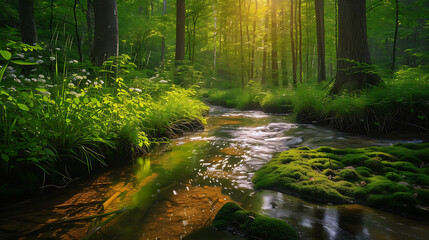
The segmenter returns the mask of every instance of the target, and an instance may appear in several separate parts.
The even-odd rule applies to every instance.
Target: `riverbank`
[[[253,179],[256,189],[272,189],[315,201],[327,203],[358,203],[385,210],[409,217],[428,220],[429,212],[429,170],[428,166],[429,144],[396,144],[391,147],[379,147],[338,149],[327,147],[321,147],[313,150],[306,147],[300,147],[280,153],[256,173]]]
[[[96,170],[124,162],[128,162],[135,156],[147,153],[153,147],[187,131],[202,127],[205,123],[208,107],[196,98],[195,92],[161,83],[147,81],[144,88],[129,88],[123,83],[116,89],[104,87],[98,82],[78,89],[71,83],[52,87],[48,86],[36,88],[32,86],[24,86],[18,91],[2,89],[1,95],[4,113],[0,125],[0,129],[4,136],[1,143],[0,203],[4,204],[23,199],[29,196],[53,189],[65,187],[71,182]]]
[[[329,87],[309,84],[303,86],[275,89],[264,89],[256,83],[250,84],[243,89],[239,88],[233,89],[209,89],[202,93],[209,103],[241,109],[254,109],[272,113],[294,113],[297,123],[311,123],[329,126],[341,131],[372,135],[381,133],[385,134],[394,131],[412,131],[418,133],[429,133],[429,101],[429,85],[427,81],[427,76],[420,73],[421,69],[399,70],[392,79],[386,79],[383,85],[367,89],[357,93],[344,93],[340,95],[329,95]]]

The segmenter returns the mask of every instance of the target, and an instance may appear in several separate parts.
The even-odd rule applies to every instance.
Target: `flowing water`
[[[121,174],[132,176],[115,185],[109,185],[109,189],[118,189],[103,205],[104,212],[116,209],[122,204],[128,206],[128,210],[107,224],[98,238],[105,239],[178,239],[199,240],[222,239],[244,239],[230,233],[212,231],[209,225],[215,213],[225,202],[233,200],[241,204],[245,209],[284,220],[296,228],[303,239],[427,239],[429,232],[429,224],[408,219],[386,212],[359,205],[337,205],[313,203],[289,195],[267,190],[257,192],[253,188],[252,179],[254,172],[270,160],[273,154],[299,146],[314,148],[321,146],[328,146],[340,148],[349,147],[385,146],[400,142],[419,142],[415,139],[377,139],[343,133],[324,127],[292,123],[290,115],[270,115],[257,111],[241,111],[212,106],[206,129],[177,139],[167,146],[161,153],[138,159],[137,164]]]

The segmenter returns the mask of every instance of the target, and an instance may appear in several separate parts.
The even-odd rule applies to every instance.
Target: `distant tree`
[[[37,43],[38,41],[37,31],[34,16],[34,1],[32,0],[19,0],[19,14],[20,22],[21,38],[22,42],[29,44]]]
[[[162,36],[161,53],[161,66],[164,67],[165,50],[165,36]],[[167,12],[167,0],[163,0],[163,9],[162,16],[165,16]]]
[[[279,85],[278,72],[277,43],[277,36],[278,32],[277,23],[277,0],[272,0],[271,9],[271,28],[272,48],[272,56],[271,60],[272,68],[272,83],[277,86]]]
[[[397,39],[398,35],[399,19],[399,5],[398,0],[395,0],[395,31],[394,35],[393,50],[392,64],[391,69],[393,72],[395,69],[396,61],[396,57]]]
[[[185,0],[176,0],[177,13],[176,20],[176,56],[175,54],[176,65],[177,65],[183,62],[185,58],[185,27],[186,15],[185,4]]]
[[[315,0],[316,23],[317,40],[318,60],[318,76],[317,78],[319,83],[326,80],[325,54],[325,38],[324,17],[324,0]]]
[[[92,0],[87,0],[87,9],[86,16],[88,32],[87,35],[90,53],[92,53],[94,44],[94,1]]]
[[[337,67],[336,80],[332,89],[331,88],[331,93],[336,94],[340,93],[344,90],[355,91],[363,88],[369,85],[378,85],[381,81],[380,77],[376,74],[369,72],[364,65],[371,64],[370,56],[367,38],[366,15],[366,0],[354,0],[352,1],[338,1],[338,38],[337,61]]]
[[[117,5],[117,0],[94,0],[94,21],[95,25],[94,40],[94,45],[92,55],[92,59],[96,65],[102,65],[103,62],[111,56],[118,56],[119,48],[118,22]]]
[[[293,84],[296,85],[297,83],[296,70],[297,72],[297,58],[295,50],[294,37],[293,38],[294,28],[294,0],[291,0],[291,7],[290,26],[290,34],[291,44],[292,62],[292,70]]]

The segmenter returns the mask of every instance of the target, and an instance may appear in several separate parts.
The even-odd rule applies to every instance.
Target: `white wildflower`
[[[41,74],[39,74],[38,77],[40,78],[44,78],[45,76]]]
[[[47,77],[48,80],[52,79],[50,78],[52,77]]]
[[[37,79],[35,78],[30,79],[34,82],[37,82]]]
[[[90,74],[90,72],[87,72],[87,76],[91,75]]]
[[[82,76],[83,79],[87,79],[87,76]]]
[[[72,83],[68,83],[69,88],[70,87],[74,87],[75,85]]]
[[[55,86],[53,85],[47,84],[49,85],[45,85],[49,88],[53,88]]]
[[[15,87],[12,87],[8,88],[8,90],[12,91],[16,91]]]
[[[82,73],[83,71],[85,74],[86,70],[87,69],[82,69]]]
[[[78,61],[77,60],[73,60],[74,63],[78,63]]]
[[[62,49],[58,48],[55,48],[55,50],[60,51]]]
[[[50,61],[55,61],[57,59],[55,57],[51,56],[50,59]]]
[[[158,82],[160,83],[167,83],[169,82],[165,80],[161,80],[161,81]]]
[[[104,84],[104,81],[102,80],[100,80],[100,84]]]
[[[30,71],[33,72],[37,71],[37,68],[33,69]]]
[[[37,64],[41,64],[45,62],[42,60],[37,60],[36,62]]]
[[[8,76],[12,78],[16,78],[16,75],[14,74],[9,74]]]
[[[26,56],[23,54],[20,53],[16,54],[19,58],[24,58]]]
[[[39,55],[38,54],[38,58],[40,59],[44,56]]]
[[[93,83],[89,80],[86,82],[91,83]]]
[[[12,71],[14,70],[12,66],[8,66],[7,69],[7,70]]]
[[[46,80],[44,79],[38,79],[38,82],[45,83],[46,83]]]
[[[153,80],[157,78],[154,76],[150,78],[149,79],[149,80]]]
[[[14,82],[19,83],[21,83],[21,80],[16,78],[15,77]]]
[[[72,64],[74,63],[73,60],[70,60],[69,63]]]
[[[49,96],[52,94],[49,92],[41,92],[39,93],[45,96]]]
[[[24,81],[27,82],[31,82],[31,79],[27,78],[25,78]]]
[[[161,75],[158,74],[156,74],[156,78],[157,78]]]
[[[98,82],[96,81],[95,80],[94,85],[98,85]]]

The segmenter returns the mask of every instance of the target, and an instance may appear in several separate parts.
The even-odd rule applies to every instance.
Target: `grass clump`
[[[427,162],[425,153],[429,148],[429,143],[415,144],[399,144],[389,147],[376,147],[352,149],[339,149],[323,147],[316,149],[311,149],[304,147],[288,150],[277,155],[254,175],[253,180],[257,189],[271,189],[285,192],[305,198],[319,201],[344,203],[357,201],[371,206],[398,212],[403,214],[412,213],[418,216],[422,215],[429,216],[429,211],[425,210],[429,207],[428,195],[429,181],[429,172],[427,166],[415,165],[416,161],[405,162],[403,156],[412,156],[411,160],[416,158],[422,162]]]
[[[294,239],[298,239],[298,236],[294,228],[282,220],[256,214],[245,210],[233,202],[227,203],[220,209],[212,223],[212,227],[218,230],[232,230],[252,239],[282,240]]]

